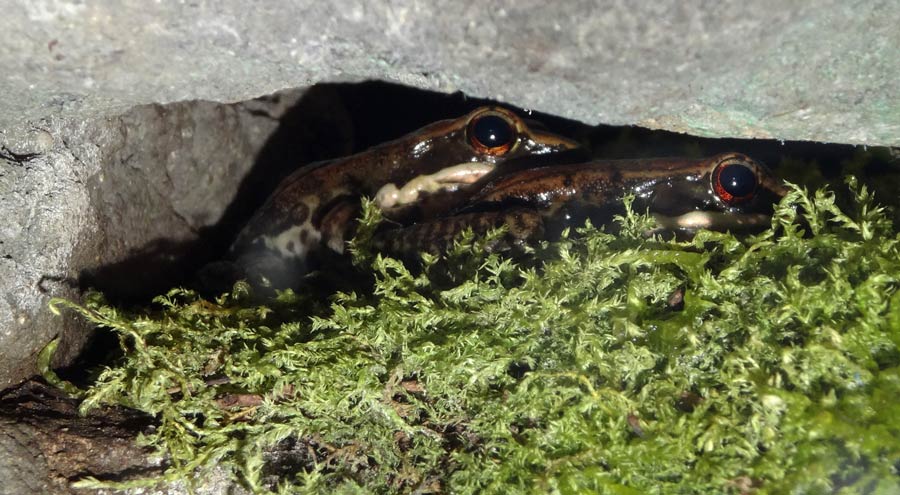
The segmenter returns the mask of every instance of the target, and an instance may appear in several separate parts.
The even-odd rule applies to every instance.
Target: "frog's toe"
[[[231,291],[235,283],[246,278],[246,274],[243,268],[235,262],[224,260],[212,262],[204,266],[195,274],[192,286],[203,296],[209,298],[216,297],[226,292]]]

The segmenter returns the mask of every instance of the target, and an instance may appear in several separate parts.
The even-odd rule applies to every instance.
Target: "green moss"
[[[855,195],[850,208],[838,209],[833,195],[822,190],[810,196],[795,187],[779,207],[771,229],[747,240],[705,231],[686,244],[643,238],[645,216],[629,214],[618,237],[587,228],[581,237],[535,248],[539,267],[482,251],[480,242],[466,237],[443,262],[429,258],[421,273],[367,251],[365,229],[353,252],[356,260],[376,273],[375,286],[362,292],[333,294],[328,308],[318,310],[287,292],[266,306],[253,306],[243,294],[206,301],[183,289],[157,299],[157,309],[144,315],[121,312],[94,294],[82,305],[56,301],[119,333],[126,357],[105,371],[87,393],[82,410],[113,402],[146,411],[158,418],[159,428],[142,440],[170,457],[172,464],[164,479],[196,479],[213,466],[224,466],[248,487],[262,492],[274,478],[281,492],[631,493],[899,493],[900,482],[900,238],[865,189],[850,185]],[[266,451],[290,444],[299,454],[300,466],[278,471]],[[263,400],[227,408],[219,398],[257,393]],[[666,302],[679,288],[684,290],[683,310]]]

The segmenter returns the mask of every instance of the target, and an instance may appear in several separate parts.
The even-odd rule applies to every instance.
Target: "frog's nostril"
[[[492,155],[502,155],[509,151],[516,138],[516,133],[513,125],[501,116],[494,114],[488,114],[474,119],[469,125],[468,134],[470,142],[477,151]]]

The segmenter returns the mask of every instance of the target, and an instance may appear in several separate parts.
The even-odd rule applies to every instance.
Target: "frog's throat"
[[[312,195],[308,195],[301,198],[300,202],[304,207],[305,212],[302,222],[296,223],[278,231],[260,235],[259,237],[266,249],[270,250],[287,259],[294,259],[305,260],[310,251],[318,244],[322,236],[322,232],[312,224],[312,213],[321,205],[321,199]]]
[[[488,162],[466,162],[444,168],[432,174],[422,175],[416,177],[399,187],[393,183],[386,184],[379,189],[375,196],[376,205],[383,210],[394,207],[407,205],[418,201],[421,193],[434,193],[442,191],[452,191],[462,186],[472,184],[495,168],[495,164]]]
[[[300,225],[295,225],[278,233],[279,234],[268,236],[262,236],[263,241],[266,248],[277,253],[284,258],[293,258],[304,260],[315,245],[317,245],[321,238],[321,233],[316,229],[307,221]]]

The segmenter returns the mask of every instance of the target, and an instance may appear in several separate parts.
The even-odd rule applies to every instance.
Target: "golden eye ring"
[[[508,115],[492,109],[476,115],[471,119],[466,129],[467,139],[471,146],[479,153],[494,156],[502,156],[508,153],[514,146],[518,140],[519,134],[517,125]]]

